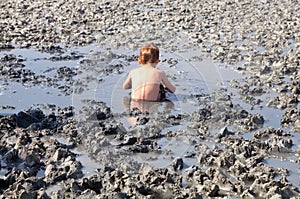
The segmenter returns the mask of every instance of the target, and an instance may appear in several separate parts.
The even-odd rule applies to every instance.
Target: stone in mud
[[[101,131],[104,135],[113,135],[118,134],[121,130],[122,132],[122,128],[119,127],[119,124],[112,122],[107,123],[103,122],[99,122],[99,124]]]
[[[167,131],[164,135],[164,136],[169,138],[174,137],[181,136],[179,135],[184,135],[185,131],[181,130],[177,131]]]
[[[211,119],[209,118],[213,115],[212,114],[211,110],[210,110],[206,108],[201,108],[203,109],[199,109],[196,113],[193,113],[192,117],[194,120],[195,121],[204,121],[208,119]]]
[[[238,115],[240,119],[241,118],[247,118],[248,114],[249,115],[248,111],[244,110],[241,110]]]
[[[129,150],[135,153],[149,153],[151,150],[150,151],[149,147],[141,145],[134,145],[134,146],[129,148]]]
[[[183,157],[186,158],[195,158],[196,154],[195,152],[186,152]]]

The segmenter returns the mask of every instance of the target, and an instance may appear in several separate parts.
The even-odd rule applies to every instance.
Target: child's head
[[[153,43],[149,43],[142,46],[140,50],[140,54],[138,60],[140,64],[157,63],[158,63],[159,57],[159,51],[158,47],[154,44]]]

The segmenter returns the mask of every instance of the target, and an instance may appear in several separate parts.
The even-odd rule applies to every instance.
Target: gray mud
[[[299,80],[299,2],[287,1],[276,2],[262,1],[239,2],[235,1],[210,2],[168,1],[146,2],[129,1],[121,2],[85,0],[51,1],[8,1],[0,3],[0,147],[0,188],[1,198],[225,198],[299,198],[300,113],[299,108],[300,93]],[[122,83],[131,69],[137,67],[137,57],[140,44],[151,41],[156,43],[161,49],[159,68],[165,71],[177,89],[175,94],[168,94],[165,102],[132,104],[128,91],[122,90]]]

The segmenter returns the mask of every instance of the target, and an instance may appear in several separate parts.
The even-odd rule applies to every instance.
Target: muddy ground
[[[299,65],[300,55],[299,33],[300,27],[299,4],[295,1],[272,2],[268,1],[224,1],[220,2],[160,1],[155,2],[133,1],[120,2],[87,0],[49,1],[18,1],[8,0],[0,3],[0,78],[1,88],[0,133],[1,137],[0,154],[0,186],[1,198],[270,198],[299,198],[300,113],[299,109],[300,91]],[[160,69],[164,70],[177,88],[175,95],[169,93],[167,102],[134,104],[130,101],[128,91],[123,91],[121,85],[130,69],[137,67],[138,48],[145,42],[155,42],[161,49]]]

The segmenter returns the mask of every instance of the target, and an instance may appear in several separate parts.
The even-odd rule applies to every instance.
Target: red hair
[[[151,43],[150,43],[142,46],[140,50],[140,54],[138,59],[139,59],[140,64],[155,63],[159,58],[159,49],[155,44]]]

